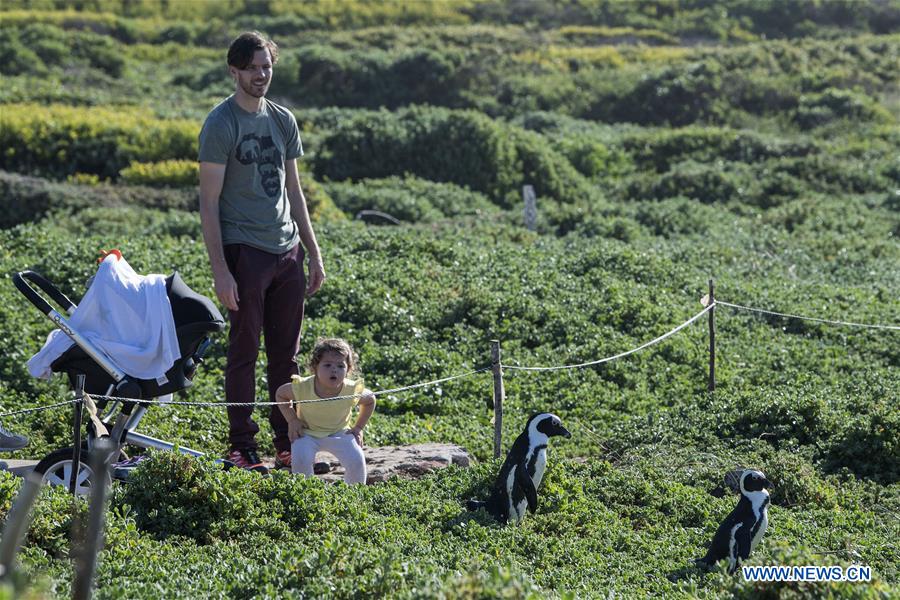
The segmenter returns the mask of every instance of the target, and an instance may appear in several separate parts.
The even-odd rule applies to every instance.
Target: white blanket
[[[111,252],[102,262],[93,281],[68,321],[69,325],[108,357],[109,361],[126,374],[141,379],[155,379],[161,377],[180,356],[174,320],[165,285],[165,276],[156,274],[145,276],[137,274],[123,258]],[[34,377],[49,378],[52,374],[50,364],[75,343],[60,330],[56,329],[50,333],[42,349],[28,361],[28,370]]]

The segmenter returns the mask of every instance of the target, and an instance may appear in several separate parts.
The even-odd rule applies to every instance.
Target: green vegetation
[[[895,1],[732,0],[616,1],[305,2],[234,0],[222,3],[106,0],[6,0],[0,13],[0,52],[5,66],[0,101],[0,413],[65,400],[67,382],[31,378],[25,365],[52,327],[9,282],[14,272],[33,268],[78,300],[100,250],[118,246],[138,273],[179,272],[195,290],[214,297],[196,206],[196,139],[204,115],[232,89],[223,65],[226,45],[241,28],[259,28],[282,47],[271,95],[295,111],[303,136],[302,178],[325,259],[329,282],[308,302],[301,353],[320,335],[345,336],[358,348],[366,381],[375,391],[451,376],[488,365],[490,340],[499,339],[508,366],[553,366],[586,362],[634,348],[694,316],[713,276],[719,300],[790,314],[895,326],[900,309],[900,95],[896,66],[900,48],[900,5]],[[708,394],[706,318],[651,349],[597,367],[540,373],[506,369],[504,441],[507,446],[532,411],[553,410],[574,434],[554,444],[538,512],[516,527],[501,527],[463,508],[466,498],[484,495],[494,476],[489,373],[381,397],[365,439],[374,446],[436,441],[461,444],[480,461],[471,469],[452,468],[420,479],[353,488],[275,474],[271,479],[221,470],[210,461],[156,453],[128,484],[114,485],[97,597],[595,597],[886,598],[898,594],[900,544],[900,336],[897,331],[848,327],[717,307],[717,390]],[[689,567],[736,500],[721,490],[724,474],[740,465],[762,468],[775,483],[769,530],[751,564],[869,564],[876,578],[872,584],[758,584]],[[23,575],[0,593],[67,597],[72,576],[68,554],[73,505],[62,489],[43,492],[20,559]],[[227,450],[225,409],[158,406],[140,424],[144,432],[219,456]],[[21,457],[38,457],[71,443],[71,413],[60,409],[5,418],[4,425],[33,438]],[[184,400],[223,400],[224,334],[216,339]],[[522,227],[521,186],[537,191],[539,218],[534,233]],[[20,481],[0,471],[0,516],[7,513]],[[365,209],[387,213],[402,223],[356,220]],[[273,453],[264,409],[259,411],[264,454]]]

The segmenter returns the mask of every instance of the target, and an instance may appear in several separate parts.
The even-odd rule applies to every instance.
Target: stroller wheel
[[[83,449],[77,470],[73,468],[74,448],[69,447],[57,450],[47,455],[35,466],[34,471],[41,474],[44,482],[50,485],[59,485],[68,490],[71,479],[75,477],[75,493],[79,495],[88,495],[95,480],[94,472],[87,461],[88,453]],[[111,481],[107,475],[107,484]]]

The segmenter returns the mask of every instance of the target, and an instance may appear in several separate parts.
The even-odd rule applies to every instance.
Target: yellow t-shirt
[[[299,419],[304,422],[304,435],[310,435],[316,438],[323,438],[351,427],[351,418],[353,409],[359,402],[359,396],[351,398],[347,398],[325,402],[297,403],[296,412]],[[320,399],[314,388],[314,376],[302,377],[294,374],[291,379],[291,385],[293,396],[296,401]],[[339,396],[346,396],[362,393],[364,387],[362,379],[356,381],[345,379]]]

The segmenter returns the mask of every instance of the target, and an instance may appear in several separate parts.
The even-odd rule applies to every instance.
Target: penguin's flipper
[[[519,484],[527,500],[529,510],[533,513],[536,511],[538,505],[537,492],[533,482],[526,470],[524,464],[520,463],[517,468],[517,475],[516,480]]]

